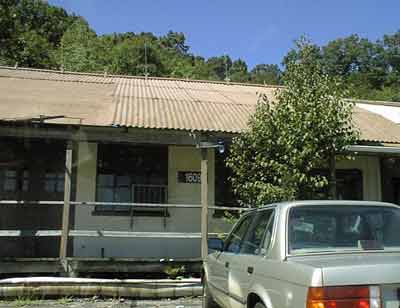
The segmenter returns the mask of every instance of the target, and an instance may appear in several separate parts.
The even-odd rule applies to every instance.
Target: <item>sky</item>
[[[185,33],[191,52],[207,58],[227,54],[234,59],[240,58],[245,60],[250,67],[262,63],[280,64],[284,56],[293,46],[293,42],[302,35],[306,35],[314,42],[320,45],[326,44],[328,41],[355,33],[373,40],[379,39],[385,34],[390,34],[400,30],[400,0],[239,0],[129,0],[48,0],[49,3],[65,8],[68,12],[83,16],[98,35],[117,32],[152,32],[160,36],[171,30]]]

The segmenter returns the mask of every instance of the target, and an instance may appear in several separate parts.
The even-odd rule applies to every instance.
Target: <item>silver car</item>
[[[400,308],[400,207],[388,203],[356,201],[296,201],[270,205],[246,213],[236,224],[224,242],[213,240],[210,248],[217,250],[210,254],[205,263],[203,276],[206,307],[213,307],[216,303],[225,308],[247,307],[252,308],[383,308]]]

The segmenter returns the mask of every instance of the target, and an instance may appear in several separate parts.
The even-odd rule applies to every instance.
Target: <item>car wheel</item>
[[[266,308],[266,307],[263,303],[259,302],[255,304],[257,305],[254,306],[254,308]]]
[[[211,293],[210,293],[208,284],[206,279],[204,276],[203,289],[203,300],[205,304],[203,307],[208,308],[217,308],[219,307],[213,299]]]

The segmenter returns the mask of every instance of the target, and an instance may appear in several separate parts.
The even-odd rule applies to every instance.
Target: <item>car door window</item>
[[[273,209],[268,210],[263,210],[257,213],[254,222],[247,233],[242,245],[241,246],[240,253],[249,254],[258,254],[261,245],[264,238],[265,238],[266,234],[267,227],[271,219],[273,213]]]
[[[242,219],[234,229],[230,235],[229,236],[226,242],[224,251],[234,253],[239,253],[241,247],[242,241],[244,238],[252,221],[254,216],[253,214],[249,214]]]
[[[269,219],[268,225],[267,226],[267,230],[264,237],[263,243],[263,247],[267,252],[271,244],[272,235],[274,223],[275,217],[275,212],[273,212]]]

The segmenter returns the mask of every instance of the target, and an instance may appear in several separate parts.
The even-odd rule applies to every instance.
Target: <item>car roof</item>
[[[278,207],[283,209],[298,206],[305,206],[310,205],[310,206],[314,205],[323,206],[347,205],[360,206],[370,206],[399,207],[398,205],[391,203],[375,201],[365,201],[343,200],[297,200],[293,201],[289,201],[269,204],[267,204],[256,209],[258,210],[273,207]]]

